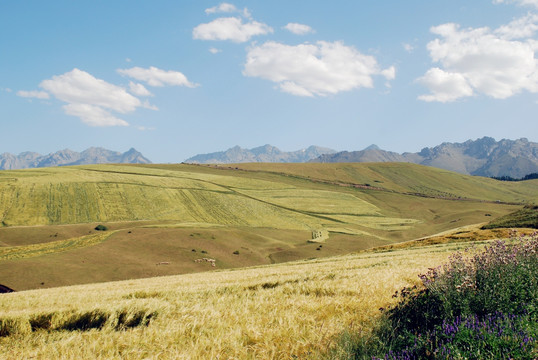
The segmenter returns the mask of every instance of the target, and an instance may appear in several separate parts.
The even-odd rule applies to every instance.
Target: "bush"
[[[100,224],[98,225],[94,228],[94,229],[98,231],[105,231],[109,229],[104,225]]]
[[[380,359],[499,359],[503,358],[536,359],[538,354],[538,235],[534,234],[529,238],[514,239],[514,243],[498,241],[471,257],[458,252],[452,256],[447,264],[433,269],[420,276],[423,286],[403,289],[397,296],[401,299],[396,306],[385,312],[372,336],[357,342],[351,358],[377,359],[381,353]]]

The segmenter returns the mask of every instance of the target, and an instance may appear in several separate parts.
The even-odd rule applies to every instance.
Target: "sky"
[[[489,136],[497,140],[525,138],[538,142],[538,0],[424,0],[390,1],[250,0],[223,2],[200,0],[82,0],[76,1],[0,0],[0,152],[18,153],[30,151],[46,154],[67,148],[78,152],[94,146],[122,152],[134,147],[155,163],[177,163],[197,154],[221,151],[237,145],[247,149],[268,144],[292,152],[313,145],[348,151],[360,150],[372,144],[390,152],[414,152],[446,142],[459,142]]]

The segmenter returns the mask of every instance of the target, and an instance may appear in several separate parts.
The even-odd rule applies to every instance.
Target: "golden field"
[[[365,332],[380,313],[379,309],[394,301],[391,296],[395,291],[418,281],[418,274],[445,261],[451,252],[466,244],[444,244],[432,246],[384,252],[366,252],[343,256],[250,268],[193,274],[10,293],[0,296],[0,316],[4,337],[0,338],[0,358],[11,359],[262,359],[318,358],[338,350],[339,335],[346,331]],[[142,317],[141,324],[134,322],[129,328],[129,318]]]

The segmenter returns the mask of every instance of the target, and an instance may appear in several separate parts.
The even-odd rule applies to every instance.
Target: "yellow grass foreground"
[[[390,296],[397,290],[418,281],[417,275],[430,267],[442,264],[451,252],[465,244],[444,244],[425,247],[384,252],[367,252],[352,255],[253,268],[60,288],[6,294],[0,295],[0,358],[5,359],[262,359],[319,358],[337,343],[338,335],[347,330],[368,331],[372,322],[380,313],[379,309],[396,300]]]

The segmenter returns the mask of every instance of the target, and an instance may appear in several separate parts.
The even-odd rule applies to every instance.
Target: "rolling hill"
[[[538,180],[508,183],[485,178],[467,176],[420,165],[396,163],[358,164],[268,164],[259,163],[228,166],[143,164],[137,165],[93,165],[4,171],[0,172],[0,276],[4,285],[17,290],[196,272],[227,268],[268,264],[317,257],[326,257],[419,238],[472,224],[484,223],[509,213],[537,200]],[[108,231],[95,231],[97,224],[107,225]]]

